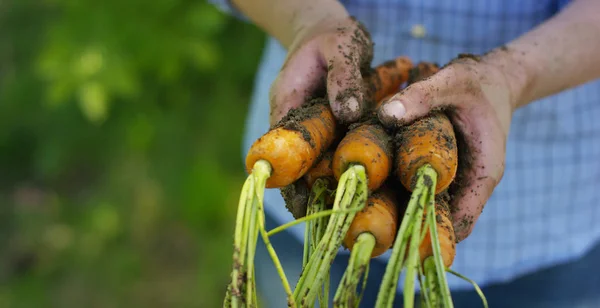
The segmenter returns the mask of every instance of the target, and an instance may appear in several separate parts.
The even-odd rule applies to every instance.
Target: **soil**
[[[453,59],[443,66],[442,69],[452,64],[459,62],[463,62],[466,60],[471,60],[476,62],[480,62],[482,60],[482,56],[469,53],[460,53]]]
[[[438,124],[441,120],[440,117],[434,116],[423,118],[416,121],[411,125],[402,127],[398,129],[394,137],[394,147],[398,153],[409,156],[411,149],[408,143],[429,134],[434,134],[436,139],[439,143],[434,145],[441,151],[451,151],[455,150],[454,139],[452,135],[441,129]],[[423,161],[427,157],[420,157],[410,162],[409,170],[412,170],[415,165],[421,165]],[[414,176],[410,185],[414,188],[416,178]],[[402,172],[409,172],[405,168]],[[407,174],[401,174],[403,178]],[[450,170],[450,165],[446,167]]]
[[[387,156],[393,159],[393,142],[392,137],[388,133],[382,124],[378,122],[378,120],[372,118],[361,122],[352,124],[349,128],[349,130],[357,129],[359,127],[363,127],[367,132],[366,134],[362,134],[363,137],[367,138],[375,144],[382,148]]]
[[[288,210],[293,216],[296,219],[302,218],[306,215],[307,207],[310,192],[307,185],[305,181],[301,178],[294,183],[280,189],[280,192],[285,202],[285,205]]]
[[[316,106],[319,105],[328,104],[328,101],[324,98],[314,98],[309,101],[305,104],[297,108],[291,109],[280,121],[273,125],[270,129],[282,127],[289,130],[296,131],[300,132],[305,140],[313,147],[315,147],[315,143],[306,127],[300,123],[307,119],[319,116],[322,108]]]
[[[455,179],[448,189],[451,199],[454,199],[462,190],[470,184],[467,175],[468,171],[472,170],[474,163],[474,157],[469,144],[462,131],[458,127],[454,126],[456,142],[458,159],[457,173]],[[456,212],[455,208],[451,208],[452,212]],[[447,111],[451,114],[454,111],[450,110]],[[474,223],[471,220],[470,224]]]
[[[436,220],[437,224],[447,231],[451,238],[450,240],[456,244],[456,238],[454,230],[452,225],[442,224],[443,220],[442,215],[447,216],[450,220],[450,222],[453,222],[449,204],[450,199],[450,195],[446,191],[436,195],[435,201],[436,209]]]

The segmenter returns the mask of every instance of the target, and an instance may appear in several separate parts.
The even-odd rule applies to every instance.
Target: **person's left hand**
[[[428,114],[432,110],[441,109],[446,111],[456,130],[459,147],[459,155],[468,155],[458,159],[461,162],[470,160],[470,164],[459,165],[460,180],[463,184],[454,193],[452,201],[452,209],[455,232],[458,241],[465,239],[471,232],[488,199],[504,174],[505,150],[512,114],[518,100],[518,94],[522,85],[513,85],[507,77],[507,69],[513,69],[507,60],[495,61],[498,57],[509,56],[501,50],[487,57],[460,57],[429,78],[413,84],[391,98],[380,107],[378,114],[380,121],[388,127],[405,125]]]

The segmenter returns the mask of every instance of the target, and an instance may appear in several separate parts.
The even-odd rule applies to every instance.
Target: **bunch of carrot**
[[[369,260],[393,249],[377,300],[377,307],[388,307],[392,305],[400,272],[406,268],[405,307],[413,307],[415,274],[419,274],[424,303],[430,307],[452,307],[445,276],[455,257],[455,237],[446,197],[448,188],[454,180],[458,167],[457,147],[453,126],[443,112],[439,111],[399,129],[391,130],[384,128],[376,119],[374,112],[382,101],[399,91],[403,85],[416,82],[437,72],[438,66],[423,61],[416,66],[406,57],[398,57],[375,68],[366,79],[372,101],[369,114],[361,120],[346,127],[337,124],[326,99],[318,99],[292,112],[254,143],[246,157],[246,168],[249,175],[241,193],[234,239],[233,269],[224,304],[228,307],[253,307],[257,305],[253,263],[258,234],[262,237],[278,271],[288,297],[288,307],[312,307],[318,298],[321,307],[327,307],[329,298],[329,268],[341,246],[351,251],[348,267],[335,293],[333,305],[337,307],[355,306],[361,301],[357,288],[360,280],[367,276]],[[269,237],[285,228],[306,221],[303,270],[293,292],[276,255],[269,242]],[[268,232],[264,228],[263,194],[265,188],[279,188],[295,220]]]

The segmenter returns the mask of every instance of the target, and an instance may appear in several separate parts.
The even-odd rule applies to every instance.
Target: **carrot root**
[[[358,236],[356,240],[349,259],[348,266],[341,280],[335,295],[333,303],[333,307],[354,307],[358,305],[362,297],[362,291],[357,298],[356,290],[361,279],[364,276],[362,290],[364,290],[366,284],[371,256],[371,255],[376,243],[376,239],[372,234],[365,232]]]

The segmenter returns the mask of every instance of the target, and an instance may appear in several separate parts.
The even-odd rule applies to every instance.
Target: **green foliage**
[[[0,204],[0,262],[0,307],[215,307],[220,305],[230,269],[233,217],[244,174],[240,149],[242,132],[253,79],[264,41],[264,35],[255,28],[220,12],[204,1],[168,0],[140,1],[45,0],[10,0],[0,2]]]

